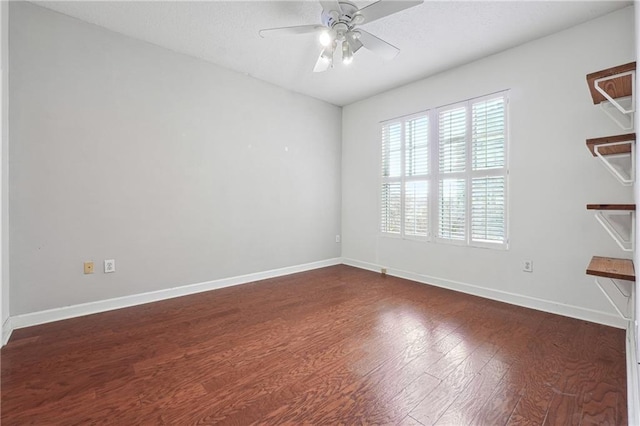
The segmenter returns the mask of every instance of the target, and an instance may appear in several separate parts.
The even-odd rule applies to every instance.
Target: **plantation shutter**
[[[424,181],[411,181],[405,183],[405,234],[413,236],[428,236],[428,182]]]
[[[503,168],[505,163],[505,120],[504,97],[473,103],[472,108],[471,118],[472,124],[472,164],[473,170],[479,170]]]
[[[428,116],[422,116],[405,122],[405,176],[406,180],[405,184],[404,203],[405,208],[404,227],[405,235],[411,236],[424,237],[428,236],[428,205],[429,201],[427,176],[429,172],[428,137]]]
[[[471,159],[473,174],[471,181],[471,239],[475,241],[504,243],[506,238],[505,231],[506,226],[505,213],[506,209],[505,200],[506,193],[505,148],[506,127],[505,118],[505,99],[503,95],[473,103],[471,109],[471,138],[472,152]]]
[[[441,111],[438,115],[438,149],[439,159],[438,163],[440,176],[438,188],[438,238],[466,241],[466,183],[464,177],[464,173],[466,169],[467,119],[466,106]]]
[[[466,109],[463,107],[444,111],[439,114],[439,169],[440,173],[464,172],[466,161]]]
[[[505,238],[505,195],[505,180],[504,176],[498,176],[494,177],[472,178],[472,219],[471,224],[472,240],[491,242],[504,242]]]
[[[398,122],[382,125],[382,173],[381,198],[381,232],[389,233],[400,234],[401,230],[402,204],[401,192],[402,154],[402,124]]]
[[[508,90],[383,122],[381,126],[381,142],[380,231],[384,234],[416,239],[479,247],[508,248],[507,209],[508,176],[507,163],[508,129]]]
[[[458,179],[442,179],[439,183],[439,219],[438,236],[441,238],[464,241],[466,238],[465,230],[466,212],[466,199],[465,178]]]
[[[406,177],[417,176],[426,176],[428,172],[428,117],[424,116],[406,122],[405,129],[406,148],[405,152],[406,158]]]
[[[401,230],[401,182],[394,182],[392,183],[382,183],[381,200],[382,201],[381,216],[382,232],[399,234]]]

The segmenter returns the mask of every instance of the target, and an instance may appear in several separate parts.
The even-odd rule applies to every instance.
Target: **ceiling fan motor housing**
[[[353,3],[342,1],[338,3],[342,11],[329,11],[323,10],[321,16],[322,23],[329,28],[334,28],[335,25],[340,24],[346,25],[348,29],[352,29],[355,24],[354,19],[356,16],[358,9]]]

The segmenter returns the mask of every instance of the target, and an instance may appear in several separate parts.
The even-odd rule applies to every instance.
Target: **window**
[[[390,235],[477,246],[507,247],[506,210],[507,166],[506,161],[507,139],[507,92],[491,95],[439,108],[404,118],[383,123],[382,130],[381,232]]]
[[[427,237],[429,220],[428,213],[429,189],[429,147],[428,143],[429,121],[427,116],[422,115],[404,120],[383,125],[382,131],[383,149],[382,153],[381,224],[381,229],[383,233],[420,237]]]

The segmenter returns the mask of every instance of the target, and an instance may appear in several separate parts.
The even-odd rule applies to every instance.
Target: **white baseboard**
[[[336,265],[341,263],[363,269],[379,272],[381,266],[348,258],[334,258],[315,262],[233,277],[116,298],[52,309],[10,317],[3,325],[2,344],[6,344],[13,330],[40,324],[123,308],[149,303],[261,280]],[[611,314],[559,303],[481,287],[470,284],[448,280],[396,269],[388,268],[387,274],[390,275],[507,303],[620,328],[625,329],[628,322]]]
[[[449,280],[387,267],[387,274],[393,276],[448,289],[528,308],[601,324],[623,329],[627,329],[627,320],[612,314],[546,300],[478,286],[471,284]],[[382,266],[349,258],[342,258],[342,263],[351,266],[376,272],[380,272]]]
[[[636,425],[640,424],[640,399],[639,376],[640,369],[638,363],[636,342],[637,342],[636,328],[633,321],[629,321],[627,327],[626,350],[627,372],[627,393],[628,425]]]
[[[13,329],[11,317],[8,317],[2,325],[2,339],[0,347],[1,346],[5,346],[8,341],[12,333]]]
[[[10,317],[11,330],[92,314],[144,304],[168,299],[252,282],[340,264],[342,263],[340,258],[334,258],[315,262],[238,276],[199,283],[133,295],[98,301],[47,310]],[[4,341],[8,341],[8,335]]]

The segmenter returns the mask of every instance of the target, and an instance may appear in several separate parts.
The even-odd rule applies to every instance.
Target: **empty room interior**
[[[5,1],[0,1],[1,93],[0,229],[1,415],[2,425],[147,424],[621,425],[640,425],[637,311],[640,305],[635,288],[637,200],[635,131],[637,28],[640,16],[633,1],[202,1]]]

